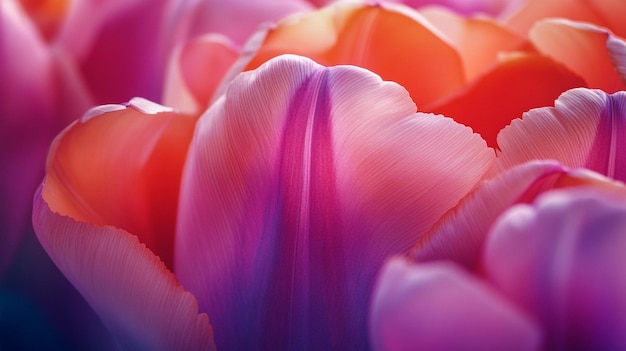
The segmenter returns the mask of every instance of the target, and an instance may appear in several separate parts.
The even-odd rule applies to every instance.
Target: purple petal
[[[540,321],[547,333],[547,350],[616,350],[623,349],[626,344],[626,275],[624,271],[626,264],[626,188],[617,183],[610,191],[596,187],[584,187],[550,192],[542,196],[533,205],[519,205],[510,210],[494,225],[485,249],[484,268],[486,275],[497,288]]]
[[[626,92],[618,92],[610,95],[600,90],[592,90],[580,88],[564,92],[555,103],[555,107],[550,107],[535,109],[525,113],[522,120],[515,120],[498,134],[498,142],[501,152],[491,174],[496,174],[513,166],[534,159],[554,159],[569,167],[584,167],[621,181],[626,181],[626,154],[620,151],[626,149]]]
[[[370,317],[370,336],[374,350],[453,350],[540,350],[542,336],[539,328],[525,315],[517,311],[513,305],[482,282],[451,263],[434,263],[411,265],[403,259],[395,258],[387,263],[381,273],[373,296]]]

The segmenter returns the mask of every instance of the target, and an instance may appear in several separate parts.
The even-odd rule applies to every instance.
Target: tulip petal
[[[208,33],[218,33],[229,37],[234,43],[241,45],[261,26],[276,22],[290,15],[312,10],[313,6],[307,0],[266,0],[260,1],[238,0],[225,1],[219,0],[179,0],[171,2],[167,11],[168,23],[172,26],[170,30],[182,38],[178,39],[184,41]]]
[[[209,318],[204,314],[198,314],[197,300],[178,284],[175,277],[155,255],[132,234],[110,226],[99,226],[82,222],[53,211],[46,201],[53,204],[57,199],[45,200],[41,190],[36,195],[33,212],[33,223],[39,240],[57,266],[97,312],[122,347],[129,350],[215,350]],[[45,184],[43,189],[56,185]]]
[[[562,92],[572,88],[585,86],[585,82],[581,78],[550,59],[540,55],[530,53],[510,54],[502,59],[500,63],[454,96],[429,106],[421,106],[424,111],[443,114],[452,117],[458,122],[469,126],[483,137],[491,147],[496,147],[496,137],[501,129],[530,109],[550,105]]]
[[[626,316],[623,312],[626,308],[626,281],[624,272],[626,241],[626,205],[623,185],[619,185],[623,190],[618,194],[593,187],[584,187],[551,192],[544,195],[531,205],[520,205],[509,210],[494,226],[485,247],[484,268],[486,275],[495,286],[542,324],[547,333],[546,350],[620,350],[626,345]]]
[[[614,33],[623,38],[626,37],[626,21],[624,21],[623,14],[626,13],[626,2],[619,0],[530,0],[515,13],[513,13],[506,21],[507,26],[521,35],[526,35],[536,22],[543,19],[556,17],[569,19],[574,21],[587,22],[610,29]]]
[[[387,263],[381,273],[373,296],[370,317],[370,334],[374,350],[462,350],[541,350],[541,330],[526,316],[517,311],[511,304],[486,285],[450,263],[435,263],[412,265],[402,259],[394,258]]]
[[[451,260],[470,269],[475,269],[480,262],[480,256],[485,239],[490,228],[498,216],[514,204],[530,202],[537,196],[546,191],[557,188],[595,184],[609,186],[611,181],[595,173],[583,170],[569,170],[552,161],[536,161],[517,166],[493,179],[485,181],[472,193],[463,199],[460,204],[447,214],[426,234],[422,237],[411,253],[412,258],[418,261]]]
[[[219,84],[238,57],[239,51],[228,38],[214,34],[210,34],[192,40],[179,49],[175,51],[169,65],[164,94],[164,104],[185,112],[199,114],[207,108]]]
[[[427,20],[411,9],[403,6],[385,3],[369,4],[354,2],[341,2],[306,15],[281,21],[275,28],[269,29],[263,41],[254,38],[244,50],[249,55],[243,55],[242,59],[245,63],[241,66],[248,70],[256,68],[268,60],[282,54],[295,54],[308,57],[323,65],[351,64],[373,71],[386,80],[397,82],[406,88],[413,99],[420,106],[430,103],[457,90],[465,83],[462,62],[459,54]]]
[[[54,198],[54,210],[70,216],[77,220],[97,225],[111,225],[134,234],[171,268],[176,217],[181,172],[193,131],[195,117],[175,113],[164,107],[142,99],[132,99],[128,106],[118,105],[107,105],[92,110],[65,130],[53,143],[48,163],[47,186],[44,190],[46,198]]]
[[[95,0],[74,0],[71,5],[56,41],[56,46],[74,60],[98,104],[113,103],[128,100],[135,96],[141,96],[155,101],[160,98],[165,65],[170,43],[162,39],[167,35],[162,30],[164,9],[169,0],[111,0],[107,1]]]
[[[498,142],[501,152],[491,174],[496,174],[515,165],[534,159],[554,159],[569,167],[584,167],[621,181],[626,181],[626,157],[620,150],[626,149],[626,92],[620,92],[610,95],[600,90],[574,89],[561,95],[553,106],[532,110],[524,114],[523,118],[514,121],[498,135]]]
[[[588,24],[569,21],[564,19],[552,19],[539,22],[530,30],[530,38],[539,51],[561,63],[584,78],[590,88],[598,88],[610,93],[626,89],[625,71],[620,72],[616,69],[625,66],[626,62],[619,63],[619,52],[626,51],[626,43],[613,35],[610,31]]]
[[[0,278],[7,268],[22,237],[22,232],[27,231],[33,194],[43,175],[43,166],[48,145],[60,128],[55,119],[54,73],[51,58],[44,43],[20,6],[12,1],[0,1],[0,170],[0,238]]]
[[[497,62],[498,54],[502,52],[513,51],[523,49],[528,45],[525,39],[515,34],[493,19],[484,17],[466,18],[442,8],[435,7],[421,10],[421,14],[444,34],[459,52],[463,61],[467,81],[471,81],[476,78]]]
[[[288,55],[271,60],[257,70],[241,74],[199,121],[183,176],[176,247],[176,273],[183,285],[198,297],[201,309],[211,314],[218,347],[229,349],[248,348],[301,349],[313,344],[320,348],[361,349],[365,347],[367,301],[376,272],[387,255],[407,251],[420,234],[473,187],[493,160],[494,154],[476,134],[447,118],[415,113],[415,106],[404,89],[395,83],[381,81],[380,77],[354,66],[323,67],[303,57]]]

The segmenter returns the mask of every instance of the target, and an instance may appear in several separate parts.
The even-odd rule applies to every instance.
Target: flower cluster
[[[46,253],[97,314],[121,349],[138,350],[351,350],[523,350],[626,349],[626,161],[626,2],[606,0],[444,1],[429,5],[416,1],[233,1],[186,0],[132,1],[7,1],[2,4],[3,27],[19,39],[0,41],[0,45],[17,51],[0,65],[11,84],[2,85],[2,159],[11,169],[0,181],[2,192],[21,186],[1,204],[7,265],[33,192],[32,226]],[[16,164],[15,148],[32,154],[33,163]],[[50,145],[42,184],[42,158]],[[76,114],[91,105],[99,105],[78,118]],[[50,137],[74,119],[51,143]]]

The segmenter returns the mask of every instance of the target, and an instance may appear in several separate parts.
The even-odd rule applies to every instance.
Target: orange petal
[[[424,110],[452,117],[458,122],[470,126],[485,139],[491,147],[496,147],[496,137],[499,131],[524,112],[532,108],[550,105],[563,92],[571,88],[585,86],[585,82],[579,77],[551,59],[535,54],[527,53],[525,54],[511,55],[503,59],[500,64],[478,79],[457,95],[432,106],[425,106]]]
[[[121,105],[108,105],[93,110],[65,130],[54,142],[49,156],[46,183],[43,194],[53,211],[93,225],[111,225],[134,234],[170,267],[172,262],[174,233],[181,172],[193,131],[195,119],[190,116],[173,113],[161,106],[141,99],[133,99],[128,108]]]
[[[566,18],[572,20],[591,23],[611,29],[616,34],[622,37],[626,37],[626,22],[623,15],[626,14],[626,2],[622,0],[530,0],[528,3],[507,19],[507,25],[513,30],[523,36],[527,35],[530,29],[537,21],[551,17],[555,17]]]
[[[229,39],[223,36],[215,34],[210,34],[190,41],[181,48],[176,50],[170,62],[164,90],[164,104],[188,113],[200,113],[207,108],[217,88],[227,72],[239,55],[239,51]]]
[[[621,44],[622,48],[626,47],[624,41],[616,37],[609,31],[592,25],[560,19],[552,19],[538,22],[531,30],[529,35],[533,43],[540,52],[563,64],[569,69],[577,73],[583,77],[590,88],[598,88],[610,93],[626,89],[626,84],[623,78],[624,73],[621,74],[615,69],[619,67],[616,63],[617,59],[614,46],[609,46],[610,40],[617,45]]]
[[[215,350],[212,329],[206,314],[198,314],[198,304],[195,298],[178,284],[175,277],[154,254],[133,235],[123,230],[107,226],[99,226],[77,221],[53,210],[58,199],[53,196],[46,198],[40,189],[35,196],[33,211],[33,225],[39,241],[54,262],[98,314],[123,350],[183,350],[206,351]],[[60,186],[53,180],[45,183],[43,193],[50,193],[49,188]]]
[[[462,62],[457,51],[439,34],[437,30],[415,11],[405,7],[390,5],[373,5],[353,3],[339,3],[297,18],[290,18],[279,23],[276,28],[269,30],[261,45],[252,49],[256,51],[245,69],[253,69],[273,57],[288,53],[306,56],[324,65],[350,64],[359,66],[377,73],[385,80],[395,81],[406,88],[417,105],[428,104],[459,89],[465,83]]]
[[[484,17],[465,18],[443,8],[435,7],[430,7],[419,12],[439,29],[461,54],[468,82],[474,79],[497,61],[498,53],[506,51],[514,51],[530,46],[524,38],[512,32],[501,24],[492,19]]]

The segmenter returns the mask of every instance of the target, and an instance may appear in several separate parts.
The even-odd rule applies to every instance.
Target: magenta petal
[[[488,230],[499,215],[515,203],[522,202],[528,199],[532,199],[540,192],[551,188],[566,171],[562,166],[554,162],[544,161],[537,161],[518,166],[502,174],[496,178],[484,182],[472,193],[462,200],[458,206],[447,214],[425,235],[412,252],[411,257],[418,261],[445,260],[451,260],[472,269],[480,262],[480,255]]]
[[[227,349],[249,348],[298,349],[313,345],[321,349],[361,349],[366,347],[366,314],[368,298],[378,269],[388,254],[406,252],[425,230],[475,186],[491,163],[494,155],[479,136],[448,118],[415,113],[415,107],[406,90],[394,83],[384,82],[371,72],[352,66],[323,67],[306,58],[286,55],[269,61],[257,70],[241,74],[198,122],[183,176],[176,247],[176,273],[185,287],[198,297],[201,309],[211,316],[218,346]]]
[[[99,315],[124,349],[137,350],[215,350],[209,318],[204,314],[198,314],[198,307],[195,297],[178,285],[175,277],[155,255],[133,235],[114,227],[90,225],[53,212],[43,198],[40,190],[36,195],[33,211],[33,224],[41,244],[58,267]]]
[[[494,226],[486,245],[484,264],[487,277],[505,294],[540,321],[547,332],[547,350],[622,350],[626,344],[626,271],[626,198],[612,191],[608,192],[596,187],[582,187],[546,193],[532,205],[519,205],[508,211]]]
[[[370,316],[370,336],[374,350],[427,350],[540,350],[542,336],[539,328],[526,316],[518,311],[511,304],[482,282],[450,263],[434,263],[411,265],[403,259],[395,258],[387,263],[381,273],[373,295]]]
[[[499,156],[492,173],[496,174],[513,166],[534,159],[554,159],[569,167],[584,167],[621,181],[626,181],[626,153],[622,152],[626,147],[626,92],[619,92],[609,95],[602,91],[581,88],[568,91],[562,94],[555,103],[555,107],[538,108],[525,113],[522,120],[515,120],[498,134],[498,144],[502,152]]]
[[[55,92],[52,60],[45,44],[38,34],[36,29],[17,3],[13,1],[0,1],[0,278],[8,266],[24,232],[29,230],[32,196],[43,175],[43,167],[48,146],[59,128],[55,118]]]
[[[85,81],[93,95],[97,104],[112,103],[129,100],[135,96],[141,96],[156,101],[160,99],[166,60],[169,50],[174,44],[164,40],[168,33],[164,30],[164,12],[170,0],[110,0],[106,1],[96,0],[77,0],[73,1],[55,44],[76,62]]]

